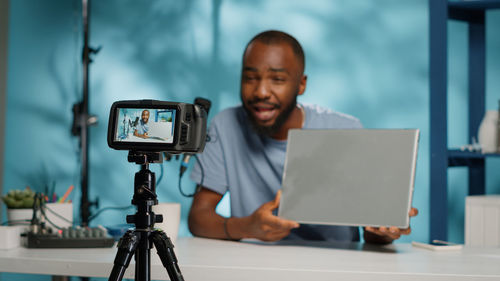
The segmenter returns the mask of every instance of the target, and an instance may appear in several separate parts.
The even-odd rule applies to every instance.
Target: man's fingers
[[[394,226],[390,226],[392,227],[389,227],[388,231],[393,234],[400,233],[400,228]]]
[[[368,231],[373,233],[379,236],[388,237],[393,240],[399,239],[402,233],[400,228],[394,227],[385,227],[383,226],[378,228],[374,227],[365,227],[365,231]]]
[[[299,226],[299,224],[297,222],[289,220],[286,220],[279,217],[272,215],[274,216],[269,217],[269,219],[266,223],[272,227],[274,229],[287,229],[298,228]]]
[[[400,230],[401,234],[406,235],[412,234],[411,233],[411,228],[409,227],[405,229],[402,229]]]
[[[418,215],[418,209],[412,207],[409,213],[409,216],[412,217]]]
[[[276,208],[279,206],[281,195],[281,190],[278,190],[276,195],[273,201],[273,207]]]
[[[262,206],[263,208],[272,210],[276,209],[279,205],[281,194],[281,190],[278,190],[278,191],[274,199],[270,201],[263,204]]]

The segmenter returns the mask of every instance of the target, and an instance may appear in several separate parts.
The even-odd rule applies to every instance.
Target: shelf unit
[[[456,20],[468,23],[468,102],[469,106],[468,139],[471,140],[477,134],[479,126],[485,112],[485,55],[485,14],[488,9],[500,9],[500,0],[449,1],[445,0],[429,0],[430,32],[430,148],[431,155],[430,172],[430,239],[447,240],[447,225],[448,220],[447,203],[447,167],[463,166],[468,167],[469,180],[468,185],[468,195],[485,194],[485,159],[489,157],[500,157],[500,154],[485,154],[448,149],[447,144],[447,30],[447,20]]]

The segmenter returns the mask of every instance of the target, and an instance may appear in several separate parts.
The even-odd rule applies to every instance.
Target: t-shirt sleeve
[[[200,161],[197,161],[189,177],[198,184],[222,195],[225,194],[228,189],[226,167],[224,160],[224,152],[222,148],[222,140],[216,123],[213,121],[207,133],[208,138],[203,152],[197,156]]]

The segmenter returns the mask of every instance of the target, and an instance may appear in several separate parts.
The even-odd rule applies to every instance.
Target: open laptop
[[[409,226],[409,213],[413,191],[418,146],[419,130],[413,129],[351,129],[301,130],[289,130],[285,165],[282,183],[282,194],[278,216],[301,223],[335,225],[368,226],[396,226],[404,229]]]

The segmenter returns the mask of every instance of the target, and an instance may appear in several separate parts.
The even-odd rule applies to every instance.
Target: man
[[[134,131],[134,136],[135,136],[146,139],[148,136],[149,127],[147,123],[148,123],[150,112],[147,110],[143,110],[142,112],[141,119],[139,123]]]
[[[300,225],[296,222],[283,219],[276,216],[276,210],[279,204],[281,181],[284,165],[288,129],[299,128],[361,128],[360,122],[353,117],[316,107],[297,104],[297,96],[303,94],[306,88],[307,77],[304,73],[304,53],[296,39],[285,33],[278,31],[267,31],[257,35],[249,42],[244,53],[241,80],[241,94],[242,106],[226,109],[214,117],[208,132],[210,139],[200,157],[202,171],[198,164],[193,170],[191,178],[201,185],[201,190],[195,195],[189,215],[189,226],[192,233],[197,236],[225,239],[255,238],[266,241],[285,239],[359,241],[359,228],[342,226]],[[404,234],[409,234],[411,229],[388,228],[370,228],[366,227],[364,233],[365,240],[371,242],[388,243]],[[224,218],[216,214],[215,209],[222,197],[229,190],[231,201],[231,218]],[[416,210],[412,209],[411,216],[416,215]]]

